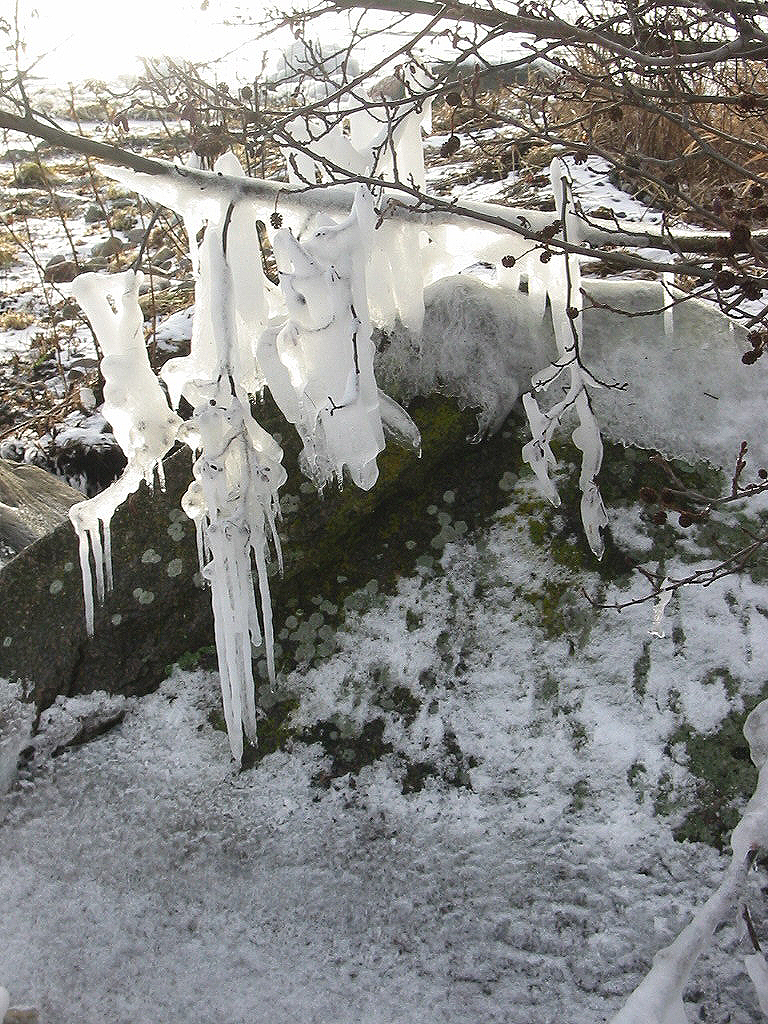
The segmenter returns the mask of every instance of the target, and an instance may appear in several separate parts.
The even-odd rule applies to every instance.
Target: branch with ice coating
[[[683,1004],[683,991],[696,961],[718,926],[729,916],[743,888],[747,872],[751,867],[758,851],[768,849],[768,701],[763,701],[748,715],[743,731],[749,743],[751,758],[759,770],[757,787],[731,837],[732,859],[720,885],[672,944],[657,953],[649,973],[631,995],[622,1009],[612,1019],[610,1024],[684,1024],[688,1021]],[[768,967],[761,952],[745,957],[745,966],[755,985],[761,1009],[768,1019]]]
[[[572,433],[573,442],[582,453],[580,478],[581,502],[581,518],[589,545],[595,556],[601,559],[605,544],[600,533],[608,522],[597,482],[603,452],[601,434],[591,406],[588,388],[601,386],[583,366],[580,349],[583,333],[583,303],[578,259],[570,254],[548,254],[549,258],[541,273],[550,307],[557,348],[557,359],[532,377],[534,392],[544,392],[566,375],[565,397],[543,412],[533,393],[524,394],[523,402],[533,437],[523,448],[523,458],[533,469],[546,497],[555,507],[560,504],[559,494],[550,474],[557,464],[551,449],[552,437],[568,412],[574,410],[580,423]],[[570,180],[562,161],[555,157],[550,168],[553,193],[564,240],[572,236],[578,222],[573,210]]]
[[[104,348],[105,412],[129,461],[124,475],[107,491],[73,508],[71,517],[79,536],[88,632],[95,628],[91,556],[99,601],[111,585],[110,521],[117,506],[144,480],[150,484],[162,458],[178,438],[197,453],[192,482],[181,504],[196,526],[201,574],[210,584],[225,719],[233,758],[241,762],[245,735],[253,745],[258,739],[252,659],[254,649],[263,643],[270,680],[275,683],[274,643],[268,575],[270,547],[283,567],[278,533],[279,490],[286,478],[280,445],[252,418],[249,399],[266,384],[304,443],[304,468],[320,489],[333,477],[341,483],[345,468],[355,484],[369,489],[377,478],[376,458],[385,445],[375,377],[366,281],[375,223],[371,196],[361,191],[347,217],[338,223],[326,216],[303,244],[287,231],[278,232],[274,243],[281,270],[281,292],[270,291],[263,273],[256,225],[259,209],[241,188],[245,173],[230,152],[216,163],[216,178],[233,184],[204,194],[182,174],[172,183],[165,180],[161,198],[185,219],[196,276],[196,302],[190,355],[169,361],[161,372],[175,406],[183,395],[195,411],[186,424],[173,412],[148,362],[138,301],[139,274],[87,275],[74,288]],[[411,447],[418,448],[418,432],[403,409],[385,399],[386,417]],[[140,192],[148,181],[138,174],[128,182]],[[270,323],[270,313],[281,307],[284,317]],[[258,603],[253,588],[253,567],[258,581]]]

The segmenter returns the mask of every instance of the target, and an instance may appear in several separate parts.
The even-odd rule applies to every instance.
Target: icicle
[[[233,206],[227,230],[227,261],[232,274],[237,346],[235,365],[236,376],[243,389],[251,395],[263,389],[264,381],[255,358],[255,351],[259,336],[265,328],[269,319],[266,294],[266,281],[256,226],[258,215],[257,207],[253,202],[242,200]],[[235,178],[246,178],[245,171],[233,153],[229,151],[221,156],[214,166],[214,170]]]
[[[190,210],[182,215],[182,219],[187,236],[193,276],[196,281],[199,271],[199,254],[198,235],[204,224],[202,217],[196,212]],[[183,162],[184,166],[200,170],[205,168],[201,157],[192,151]]]
[[[431,99],[427,99],[409,109],[399,108],[393,121],[371,109],[353,112],[347,119],[348,135],[341,120],[328,129],[319,119],[297,119],[288,125],[292,138],[311,147],[318,160],[290,147],[284,149],[289,183],[298,186],[333,180],[335,175],[323,163],[322,157],[342,170],[356,176],[375,174],[384,181],[396,179],[408,186],[423,190],[426,184],[421,127],[431,125]],[[371,314],[380,325],[393,324],[397,318],[416,335],[421,333],[424,314],[424,274],[421,256],[423,232],[417,226],[389,221],[379,225],[375,233],[366,243],[368,256],[366,278]],[[372,233],[378,219],[374,216],[365,230]]]
[[[228,234],[238,211],[229,209],[221,221],[209,222],[206,232],[207,243],[201,254],[201,279],[209,281],[209,303],[198,311],[198,316],[207,318],[218,362],[211,384],[195,383],[199,401],[192,420],[192,432],[197,436],[200,454],[193,467],[194,480],[182,504],[196,524],[201,571],[211,585],[222,694],[231,752],[238,762],[243,755],[242,729],[253,744],[257,741],[251,650],[264,639],[269,675],[274,685],[275,674],[267,565],[268,535],[274,540],[279,488],[286,479],[280,446],[251,418],[249,398],[239,384],[235,368],[242,353],[239,343],[235,305],[235,282],[229,259]],[[261,625],[252,582],[252,559],[257,568],[261,608]]]
[[[421,435],[413,421],[406,411],[396,402],[379,389],[378,394],[379,409],[385,436],[392,439],[402,447],[409,449],[417,453],[421,453]]]
[[[544,496],[555,506],[560,506],[560,498],[554,483],[550,476],[550,470],[556,469],[557,463],[549,445],[557,421],[548,415],[543,415],[533,394],[527,393],[522,398],[525,411],[531,428],[532,438],[522,449],[523,460],[531,467],[540,483]]]
[[[87,529],[79,528],[79,524],[74,522],[78,537],[79,556],[83,586],[83,591],[85,611],[86,629],[88,636],[94,636],[94,611],[93,584],[90,563],[90,548],[89,537]]]
[[[369,295],[371,318],[382,327],[393,325],[399,320],[416,338],[421,334],[424,317],[424,272],[421,243],[424,233],[412,225],[386,221],[375,230],[372,224],[368,229],[369,236],[366,240],[366,248],[369,255],[366,272],[366,284]]]

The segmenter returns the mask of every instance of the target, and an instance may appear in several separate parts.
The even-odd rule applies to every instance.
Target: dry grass
[[[24,311],[8,311],[0,314],[0,330],[4,331],[9,330],[22,330],[28,327],[35,321],[35,317],[31,313]]]
[[[696,205],[711,207],[720,188],[733,188],[735,201],[749,199],[751,219],[768,222],[768,208],[757,210],[768,201],[768,64],[750,67],[735,62],[719,70],[717,79],[711,74],[687,81],[692,91],[701,95],[718,94],[720,102],[685,102],[673,96],[644,99],[617,95],[600,84],[581,90],[581,95],[563,93],[553,98],[548,105],[549,116],[567,127],[563,130],[569,141],[589,151],[607,153],[626,183],[636,182],[650,200],[664,206],[675,206],[683,195]],[[668,82],[643,80],[645,90],[671,92]],[[600,68],[583,63],[580,74],[599,83]]]
[[[9,236],[3,232],[0,232],[0,270],[6,270],[18,262],[18,258],[19,248],[16,242]]]

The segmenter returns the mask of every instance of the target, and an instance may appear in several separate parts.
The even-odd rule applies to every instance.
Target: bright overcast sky
[[[223,0],[210,0],[205,11],[201,7],[203,0],[130,0],[118,3],[113,0],[20,0],[22,36],[28,44],[24,59],[27,65],[39,54],[49,53],[34,72],[62,83],[90,77],[109,79],[136,69],[138,57],[165,54],[195,60],[212,59],[255,34],[252,30],[226,28],[221,24],[222,12],[231,6]],[[0,12],[6,15],[14,8],[15,0],[0,0]]]

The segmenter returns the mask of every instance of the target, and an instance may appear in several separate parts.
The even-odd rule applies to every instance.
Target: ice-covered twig
[[[590,402],[588,387],[598,387],[598,383],[581,364],[580,346],[583,336],[583,300],[580,283],[580,270],[577,256],[563,254],[554,256],[540,273],[549,299],[558,354],[554,362],[534,375],[532,383],[535,390],[545,391],[556,381],[567,375],[566,396],[548,410],[542,411],[534,395],[529,393],[522,397],[533,439],[523,447],[523,458],[533,469],[547,498],[555,505],[561,504],[556,486],[549,473],[557,467],[551,448],[551,439],[568,410],[575,411],[579,422],[572,434],[573,442],[582,453],[580,477],[581,503],[581,518],[590,548],[599,559],[603,556],[604,544],[601,532],[608,521],[597,483],[603,452],[601,436]],[[563,164],[557,157],[551,164],[551,180],[562,231],[566,241],[578,222],[574,213],[569,180]]]
[[[758,851],[768,847],[768,701],[763,701],[748,716],[744,728],[752,759],[759,770],[758,785],[731,837],[732,857],[721,884],[671,945],[656,954],[651,970],[631,995],[622,1009],[612,1019],[610,1024],[686,1024],[687,1020],[682,999],[685,986],[696,961],[718,926],[729,916],[743,887],[747,873]],[[755,983],[762,1010],[766,1012],[767,976],[763,957],[757,954],[761,963],[753,957],[745,957],[747,970]]]

